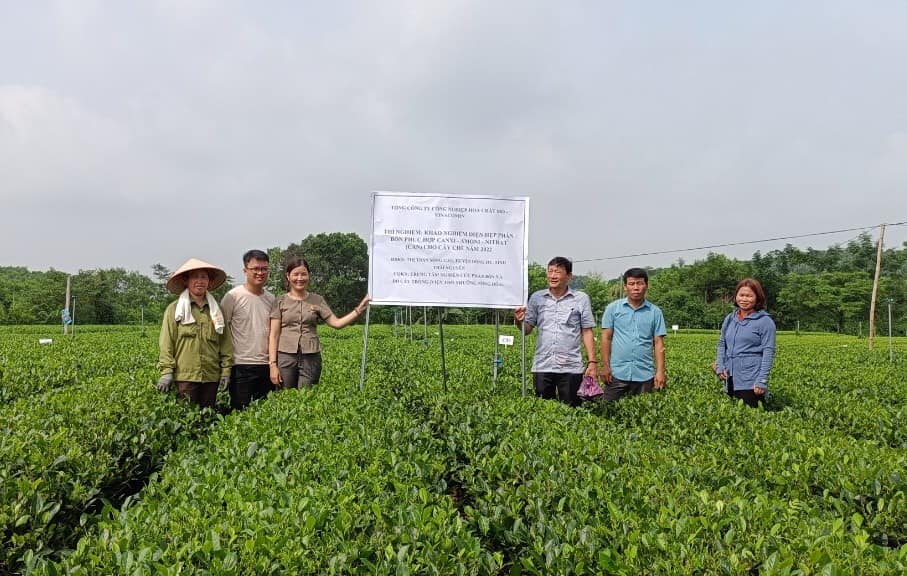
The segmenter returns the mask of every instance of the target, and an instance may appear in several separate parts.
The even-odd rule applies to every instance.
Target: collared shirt
[[[596,325],[590,299],[586,293],[568,288],[565,294],[559,298],[555,298],[548,289],[537,291],[530,296],[524,321],[529,324],[538,328],[538,333],[532,367],[532,372],[582,373],[585,369],[582,358],[581,347],[582,328],[591,328]]]
[[[278,351],[291,354],[320,352],[321,348],[317,333],[317,324],[319,317],[323,320],[330,317],[333,313],[324,298],[317,294],[309,292],[303,300],[293,299],[288,293],[279,297],[272,308],[270,318],[281,320],[281,330],[278,343]]]
[[[626,381],[640,382],[654,378],[655,372],[653,349],[655,337],[666,335],[666,327],[662,312],[657,306],[645,299],[639,308],[634,309],[626,297],[608,304],[602,318],[602,329],[613,329],[611,346],[610,367],[615,378]]]
[[[207,303],[200,307],[193,301],[191,305],[191,311],[196,323],[186,325],[176,322],[175,317],[176,300],[165,309],[159,340],[160,353],[158,366],[162,374],[173,374],[176,381],[199,382],[217,382],[221,376],[229,376],[233,358],[232,338],[229,325],[225,326],[222,335],[216,332]]]
[[[276,300],[274,295],[266,291],[256,294],[248,290],[243,284],[230,290],[224,297],[221,303],[221,308],[225,321],[231,328],[234,352],[234,365],[268,365],[268,341],[270,313]]]

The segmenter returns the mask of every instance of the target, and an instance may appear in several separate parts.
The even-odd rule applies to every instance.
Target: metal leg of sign
[[[445,394],[447,391],[447,381],[446,360],[444,343],[443,324],[443,317],[444,307],[439,308],[438,320],[439,324],[439,332],[442,368],[443,387]]]
[[[364,389],[364,384],[366,365],[366,357],[367,349],[370,314],[370,304],[367,306],[365,323],[361,363],[360,376],[360,391]]]
[[[495,329],[495,339],[493,363],[493,389],[496,389],[496,382],[498,374],[499,342],[500,325],[499,322],[499,310],[495,309],[494,313]]]
[[[526,397],[526,340],[525,335],[524,322],[520,322],[521,340],[521,368],[522,396]]]
[[[423,310],[424,332],[424,336],[423,343],[427,348],[428,342],[428,324],[427,311],[427,307],[423,306]]]

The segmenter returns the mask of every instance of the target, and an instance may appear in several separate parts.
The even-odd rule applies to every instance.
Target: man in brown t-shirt
[[[269,316],[276,297],[264,289],[269,273],[269,255],[261,250],[250,250],[243,255],[243,270],[246,277],[245,283],[230,290],[223,298],[221,306],[225,322],[231,327],[233,342],[234,357],[229,388],[232,409],[242,409],[252,401],[265,397],[272,388],[269,376],[268,353]]]

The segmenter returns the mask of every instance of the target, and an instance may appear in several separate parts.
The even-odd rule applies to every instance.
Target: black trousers
[[[583,378],[583,374],[543,372],[533,373],[534,384],[536,395],[541,398],[550,399],[556,399],[571,406],[580,406],[580,400],[577,393]]]
[[[617,379],[612,377],[612,381],[604,386],[604,400],[611,402],[616,401],[626,395],[637,395],[645,393],[651,393],[654,389],[654,378],[644,381],[630,381]]]
[[[752,389],[746,390],[734,390],[733,385],[733,378],[729,377],[727,380],[727,391],[730,398],[742,400],[748,407],[757,408],[760,402],[764,402],[764,395],[757,395]]]
[[[237,410],[243,409],[253,401],[266,397],[273,387],[270,380],[269,365],[234,365],[231,369],[231,379],[229,385],[230,404],[232,409]]]

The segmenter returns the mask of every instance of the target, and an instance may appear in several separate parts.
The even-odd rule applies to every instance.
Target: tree
[[[284,279],[284,255],[283,250],[278,246],[268,248],[267,252],[269,257],[269,266],[270,270],[268,280],[265,287],[272,293],[276,295],[281,294],[285,292]]]
[[[15,325],[20,324],[31,324],[36,323],[34,312],[29,305],[25,303],[22,299],[14,299],[9,307],[7,314],[7,321],[11,324]]]
[[[536,291],[544,289],[547,287],[547,268],[537,263],[530,263],[528,267],[528,283],[529,295]]]
[[[593,312],[598,320],[604,312],[606,305],[613,299],[611,296],[611,287],[608,281],[603,279],[597,275],[589,275],[584,277],[583,289],[589,296],[591,303]]]
[[[748,267],[738,261],[729,259],[724,255],[709,253],[705,261],[697,262],[689,267],[690,287],[696,293],[702,296],[703,302],[707,304],[715,300],[721,300],[725,302],[733,302],[735,288],[738,281],[749,274]]]

